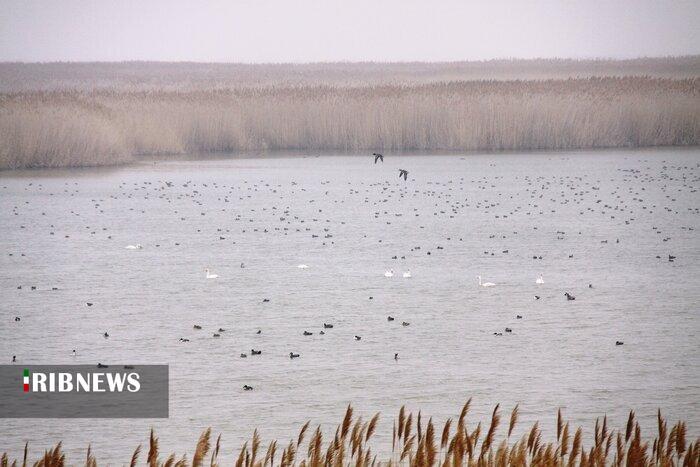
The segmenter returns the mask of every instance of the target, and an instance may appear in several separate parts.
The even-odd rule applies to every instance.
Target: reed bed
[[[348,406],[342,421],[336,428],[333,436],[325,438],[320,426],[314,429],[308,421],[285,445],[272,440],[265,448],[256,428],[251,439],[237,450],[235,467],[287,467],[394,466],[428,467],[489,466],[674,466],[697,467],[700,462],[700,439],[688,440],[686,423],[679,421],[670,427],[659,411],[657,415],[658,432],[653,439],[644,438],[634,413],[630,411],[626,426],[618,431],[609,427],[607,417],[596,419],[590,447],[584,445],[582,428],[570,425],[559,409],[557,415],[555,440],[545,441],[537,421],[518,438],[512,436],[518,421],[518,405],[509,412],[508,423],[501,428],[501,407],[496,405],[489,420],[474,424],[467,421],[472,399],[468,399],[456,420],[448,419],[441,427],[434,424],[432,418],[426,421],[420,412],[413,414],[402,407],[393,422],[391,456],[379,459],[371,447],[371,440],[377,429],[380,415],[376,414],[368,421],[354,415],[353,407]],[[194,446],[194,452],[192,456],[171,454],[163,459],[159,450],[159,440],[151,429],[145,461],[149,467],[185,467],[218,466],[221,443],[221,434],[214,439],[210,428],[203,432]],[[36,467],[62,467],[68,463],[59,443],[31,464]],[[97,459],[89,445],[85,462],[86,467],[97,467]],[[139,445],[128,458],[132,467],[137,465],[143,447]],[[2,454],[0,467],[20,465],[18,459],[11,462],[6,454]],[[29,446],[25,444],[22,466],[28,466]],[[505,433],[499,440],[497,433]]]
[[[266,87],[192,91],[40,91],[0,94],[0,169],[35,167],[62,167],[119,164],[135,160],[139,155],[155,155],[211,152],[322,151],[477,151],[534,150],[693,145],[700,143],[700,78],[672,79],[641,77],[609,78],[529,81],[465,81],[411,85]]]
[[[297,86],[372,86],[392,84],[410,85],[457,81],[510,80],[534,80],[605,77],[644,76],[659,78],[692,78],[700,76],[700,55],[671,57],[649,57],[623,60],[605,59],[501,59],[481,61],[432,62],[336,62],[293,64],[289,63],[250,64],[234,63],[145,62],[29,63],[0,62],[0,93],[41,90],[82,90],[109,89],[123,91],[163,90],[180,91],[246,88],[264,86],[288,87]]]

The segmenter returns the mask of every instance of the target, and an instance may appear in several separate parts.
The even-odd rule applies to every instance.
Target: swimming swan
[[[486,282],[482,283],[482,278],[479,274],[477,277],[479,281],[479,286],[484,287],[492,287],[496,285],[495,283],[490,282]]]
[[[385,271],[384,276],[389,278],[394,276],[394,270],[392,269]]]
[[[133,250],[141,249],[143,248],[141,244],[138,244],[134,245],[129,245],[125,247],[126,249]]]
[[[411,278],[412,276],[411,272],[409,271],[411,270],[404,272],[403,275],[404,278]]]
[[[206,270],[205,268],[206,274],[206,278],[209,279],[214,279],[220,277],[216,274],[212,274],[208,268]]]
[[[539,275],[537,279],[536,280],[536,284],[544,284],[544,281],[542,275]]]
[[[299,264],[297,267],[300,269],[308,269],[309,267],[308,265],[304,264]]]

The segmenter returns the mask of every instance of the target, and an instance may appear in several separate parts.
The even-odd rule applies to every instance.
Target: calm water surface
[[[654,428],[657,406],[671,419],[687,419],[691,439],[700,434],[700,261],[699,220],[700,149],[458,156],[387,156],[385,164],[374,165],[370,157],[291,157],[160,162],[114,169],[1,173],[0,178],[0,360],[40,364],[85,363],[168,363],[171,368],[171,417],[166,420],[2,420],[0,449],[19,457],[26,440],[35,455],[62,439],[70,463],[81,463],[90,442],[100,463],[127,464],[136,445],[146,444],[150,426],[160,435],[161,452],[192,455],[198,434],[207,426],[222,434],[222,462],[232,462],[242,442],[258,427],[265,439],[287,442],[307,419],[333,431],[349,402],[366,418],[379,410],[383,415],[373,446],[385,454],[391,443],[391,421],[402,404],[442,421],[457,414],[466,398],[474,396],[471,424],[484,419],[498,401],[507,410],[519,402],[522,428],[539,419],[547,436],[555,429],[556,408],[591,432],[595,418],[607,414],[615,427],[624,425],[628,409],[635,408],[645,430]],[[239,358],[252,348],[263,350],[262,356]],[[479,288],[477,274],[497,286]],[[408,181],[398,180],[398,168],[409,169]],[[140,243],[144,249],[129,251],[124,246]],[[562,293],[571,292],[577,300],[567,302]],[[207,280],[205,267],[220,277]],[[320,335],[324,322],[336,325]],[[383,277],[387,268],[396,271],[393,278]],[[534,284],[541,273],[546,283]],[[221,338],[211,337],[221,327]]]

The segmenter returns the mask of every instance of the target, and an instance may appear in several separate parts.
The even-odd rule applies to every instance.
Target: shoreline
[[[58,173],[65,172],[75,172],[100,170],[111,171],[127,168],[156,165],[160,163],[183,162],[193,162],[245,160],[298,158],[335,157],[368,157],[373,152],[381,152],[386,155],[403,158],[408,157],[439,156],[463,157],[520,155],[524,156],[543,155],[575,155],[585,153],[641,153],[667,150],[680,152],[687,151],[700,150],[700,145],[695,145],[623,147],[604,147],[520,150],[514,149],[503,150],[437,151],[384,151],[380,149],[368,149],[364,151],[331,151],[315,154],[311,154],[304,150],[276,150],[263,153],[229,152],[186,153],[182,154],[160,155],[143,155],[135,156],[134,160],[110,165],[87,165],[77,166],[0,168],[0,177],[36,173],[42,171]]]

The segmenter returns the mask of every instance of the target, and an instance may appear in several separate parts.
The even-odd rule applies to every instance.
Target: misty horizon
[[[668,55],[643,55],[625,58],[608,57],[604,56],[578,57],[568,57],[562,56],[519,58],[515,57],[497,57],[486,59],[440,60],[339,60],[315,61],[263,61],[257,62],[247,61],[209,61],[187,60],[160,60],[156,59],[142,60],[56,60],[38,61],[16,60],[0,60],[0,64],[42,64],[46,65],[57,64],[165,64],[232,65],[250,66],[261,65],[265,66],[326,65],[361,65],[365,64],[388,65],[396,65],[427,64],[431,65],[454,64],[487,64],[491,63],[548,61],[549,62],[563,61],[582,62],[629,62],[648,59],[689,59],[700,58],[700,52],[690,54]]]
[[[422,1],[351,2],[303,0],[292,4],[278,1],[240,2],[211,1],[204,3],[177,1],[130,2],[69,0],[59,3],[9,0],[0,14],[0,62],[44,63],[59,62],[165,62],[265,64],[352,63],[440,63],[539,58],[614,59],[691,56],[700,54],[700,33],[696,26],[700,17],[700,5],[696,2],[663,2],[626,0],[615,2],[519,2],[506,0],[484,3],[442,2],[436,5]]]

